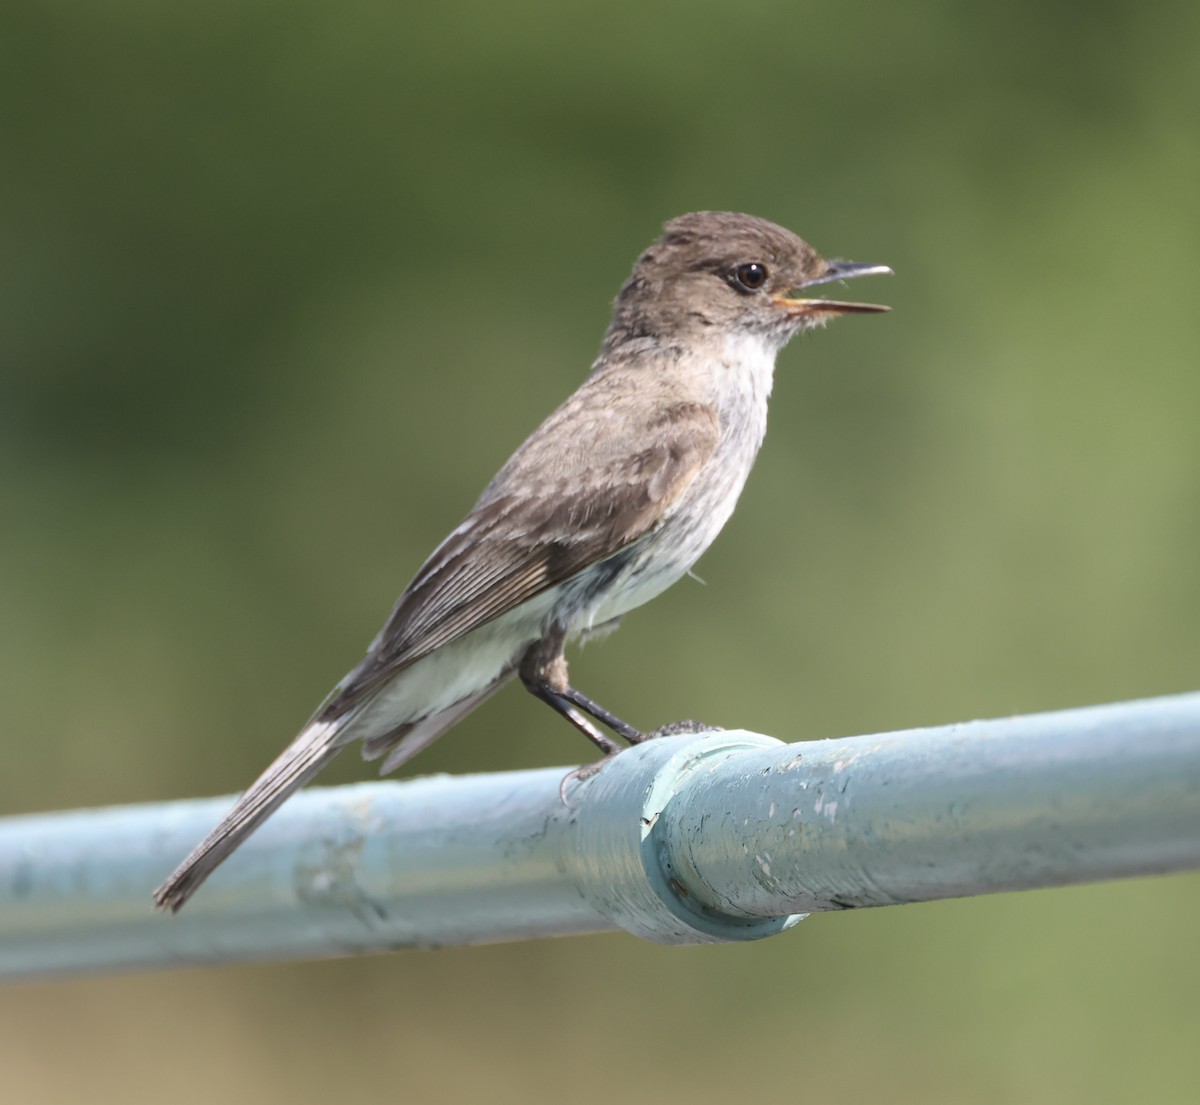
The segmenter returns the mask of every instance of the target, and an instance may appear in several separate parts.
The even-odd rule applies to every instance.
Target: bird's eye
[[[733,276],[737,285],[746,290],[753,291],[759,290],[767,282],[768,274],[766,266],[759,262],[749,262],[739,265],[734,271]]]

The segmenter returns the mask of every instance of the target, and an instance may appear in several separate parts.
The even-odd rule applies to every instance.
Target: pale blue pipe
[[[664,738],[626,751],[560,801],[563,768],[307,790],[293,798],[173,917],[152,909],[150,891],[230,805],[227,798],[0,819],[0,976],[12,977],[191,964],[315,957],[625,929],[644,938],[674,944],[753,939],[788,929],[807,912],[882,905],[1200,869],[1200,693],[1115,705],[872,736],[790,744],[743,732]]]

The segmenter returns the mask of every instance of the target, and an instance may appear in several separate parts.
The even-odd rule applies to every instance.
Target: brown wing
[[[545,433],[536,433],[502,470],[464,522],[439,546],[406,589],[363,661],[349,674],[320,712],[323,721],[337,717],[408,665],[485,624],[635,542],[654,528],[680,497],[716,447],[718,422],[711,407],[686,401],[659,408],[652,420],[617,419],[622,431],[614,438],[609,417],[601,434],[595,418],[573,416],[570,400],[541,428],[546,431],[554,421],[577,423],[581,432],[559,448],[547,449]]]

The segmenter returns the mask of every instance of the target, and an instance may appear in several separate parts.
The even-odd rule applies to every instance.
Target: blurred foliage
[[[898,276],[871,285],[893,315],[841,321],[782,356],[767,447],[732,525],[700,566],[707,588],[686,580],[575,665],[578,684],[639,723],[692,715],[798,740],[1195,689],[1200,651],[1200,372],[1200,143],[1196,126],[1200,9],[1187,2],[841,3],[484,4],[74,3],[9,0],[0,17],[0,655],[7,673],[0,799],[8,812],[234,791],[248,782],[362,651],[399,589],[511,449],[586,372],[618,284],[665,218],[696,208],[744,209],[788,224],[826,253],[893,264]],[[833,1099],[939,1103],[1193,1101],[1198,1080],[1194,877],[816,918],[764,945],[675,951],[617,936],[342,962],[75,981],[10,989],[0,1000],[6,1095],[19,1102],[418,1101]],[[492,770],[578,760],[587,749],[544,708],[511,689],[422,756],[416,770]],[[347,755],[326,781],[364,777],[368,769]]]

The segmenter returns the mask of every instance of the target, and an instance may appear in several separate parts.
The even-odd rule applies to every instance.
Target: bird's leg
[[[659,737],[721,731],[723,727],[695,720],[684,720],[668,723],[650,731],[641,731],[605,709],[589,697],[567,683],[557,694],[560,699],[577,707],[607,727],[631,745]],[[570,718],[559,705],[554,706]],[[572,719],[578,727],[579,721]]]
[[[551,627],[547,634],[528,649],[519,666],[519,675],[527,690],[563,716],[600,749],[602,758],[569,772],[560,782],[560,799],[568,807],[567,789],[570,784],[580,782],[596,774],[611,757],[621,751],[621,746],[600,731],[589,719],[587,714],[633,745],[654,737],[706,731],[718,728],[694,721],[671,723],[651,732],[642,732],[605,709],[569,684],[567,676],[567,666],[563,649],[565,635],[559,627]]]
[[[632,745],[654,737],[719,729],[694,720],[672,723],[650,732],[642,732],[601,706],[589,697],[570,685],[564,652],[565,634],[560,626],[552,626],[544,637],[530,646],[520,662],[519,675],[527,690],[563,716],[600,749],[602,756],[600,760],[576,769],[565,776],[560,786],[560,797],[567,806],[566,789],[570,783],[581,781],[597,773],[607,760],[621,750],[621,746],[600,731],[589,718],[595,719]]]
[[[593,742],[607,757],[620,750],[620,746],[610,738],[601,733],[585,714],[598,721],[629,742],[636,743],[645,737],[642,732],[605,709],[568,683],[567,666],[563,649],[565,634],[560,627],[553,626],[542,639],[531,646],[522,659],[519,670],[520,677],[527,690],[556,710]]]
[[[639,743],[646,738],[646,734],[605,709],[589,697],[568,684],[560,692],[562,698],[578,707],[593,718],[600,722],[631,744]]]
[[[615,754],[621,750],[621,746],[616,742],[599,731],[596,726],[563,696],[557,693],[547,684],[523,680],[526,687],[531,693],[548,704],[570,722],[601,750],[605,757]]]

